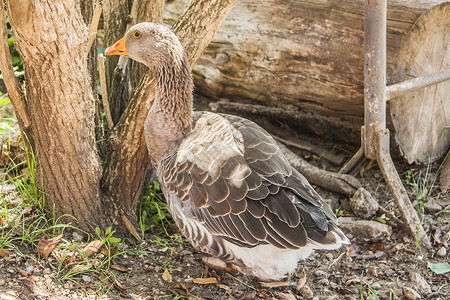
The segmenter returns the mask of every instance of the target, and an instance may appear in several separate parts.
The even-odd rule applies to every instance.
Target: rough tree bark
[[[46,196],[46,208],[57,217],[67,214],[76,218],[78,227],[91,232],[96,226],[105,227],[117,222],[117,217],[122,211],[134,218],[135,210],[145,171],[148,166],[147,152],[142,134],[144,121],[152,100],[154,91],[150,74],[141,83],[119,123],[110,135],[107,164],[102,168],[95,138],[95,99],[92,92],[87,57],[88,24],[83,20],[81,0],[7,0],[9,19],[13,29],[13,36],[24,63],[27,93],[27,102],[35,144],[35,154],[43,175],[43,185]],[[177,28],[185,45],[190,45],[188,49],[192,65],[198,59],[236,1],[218,1],[194,0]]]
[[[35,154],[42,171],[44,189],[47,196],[45,205],[51,212],[54,208],[57,217],[66,214],[74,216],[81,222],[88,220],[92,224],[100,224],[102,213],[100,194],[101,167],[95,140],[95,101],[90,84],[90,78],[86,61],[87,27],[83,20],[80,3],[76,0],[60,1],[22,1],[8,0],[9,18],[16,44],[23,60],[26,79],[27,100],[35,146]],[[23,5],[27,5],[31,9],[23,11]],[[86,224],[81,224],[84,229]]]

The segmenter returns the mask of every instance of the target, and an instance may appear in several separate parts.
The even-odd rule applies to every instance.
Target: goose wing
[[[329,206],[325,204],[303,176],[292,168],[271,136],[258,125],[248,120],[235,116],[206,113],[202,113],[195,124],[194,131],[162,159],[160,166],[159,177],[167,193],[178,198],[183,214],[201,223],[212,233],[241,246],[250,247],[262,244],[271,244],[280,248],[297,249],[311,242],[324,245],[336,243],[336,235],[329,233],[335,230],[336,219]]]

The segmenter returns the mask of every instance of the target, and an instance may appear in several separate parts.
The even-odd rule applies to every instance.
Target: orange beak
[[[126,37],[125,36],[122,38],[113,45],[109,47],[105,50],[105,54],[108,55],[127,55],[127,50],[125,46]]]

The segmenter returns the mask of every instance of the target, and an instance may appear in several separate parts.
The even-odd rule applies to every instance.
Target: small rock
[[[326,274],[325,273],[325,272],[321,270],[316,270],[315,272],[314,270],[314,275],[318,277],[320,277]]]
[[[0,286],[4,286],[5,282],[7,282],[3,279],[0,279]],[[0,299],[1,299],[1,298],[0,297]]]
[[[83,240],[83,236],[79,233],[76,231],[75,230],[72,234],[72,237],[75,242],[82,242]]]
[[[362,187],[358,189],[350,200],[350,205],[352,210],[356,215],[364,218],[368,218],[374,215],[379,209],[379,205],[375,198],[367,191]]]
[[[82,278],[83,281],[86,282],[91,282],[92,281],[91,277],[87,276],[88,275],[83,275]]]
[[[438,249],[437,256],[441,257],[445,257],[447,253],[447,252],[445,247],[441,247],[439,250]]]
[[[376,241],[385,240],[389,238],[392,234],[392,229],[389,225],[380,223],[375,221],[361,220],[357,218],[351,217],[340,217],[338,219],[340,228],[347,232],[349,232],[357,238],[365,240]]]
[[[426,213],[433,214],[442,210],[443,208],[440,204],[435,202],[430,202],[432,203],[425,204],[424,209]]]
[[[408,287],[404,287],[406,288],[403,288],[403,293],[406,298],[406,299],[411,300],[417,300],[421,299],[421,295],[412,289]]]
[[[304,287],[300,289],[300,292],[304,298],[308,299],[312,299],[314,295],[313,294],[313,293],[309,287],[310,286],[306,285]]]
[[[372,289],[377,290],[379,290],[381,287],[380,283],[376,282],[371,285]]]
[[[429,295],[432,291],[430,286],[426,281],[420,274],[415,272],[411,272],[409,275],[409,278],[411,282],[418,291],[423,295]]]

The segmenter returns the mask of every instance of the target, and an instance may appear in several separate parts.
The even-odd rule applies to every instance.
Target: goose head
[[[149,22],[144,22],[135,25],[130,28],[123,38],[105,50],[105,55],[124,55],[129,57],[134,60],[147,65],[151,70],[156,71],[168,64],[181,64],[184,59],[183,47],[174,33],[169,29],[163,25]]]

